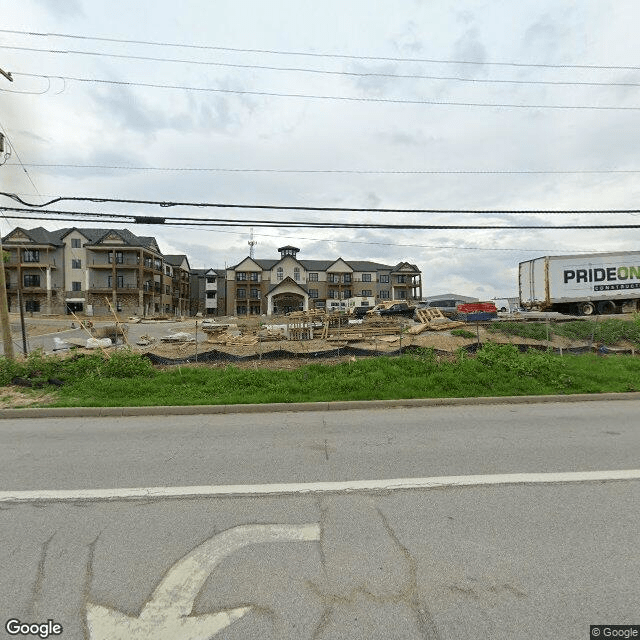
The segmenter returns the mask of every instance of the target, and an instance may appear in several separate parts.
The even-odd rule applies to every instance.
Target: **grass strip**
[[[640,359],[627,356],[598,356],[593,354],[561,357],[550,352],[532,351],[521,354],[515,346],[486,343],[474,358],[461,351],[455,358],[439,360],[430,348],[411,355],[372,358],[336,365],[310,364],[294,370],[278,371],[264,369],[177,367],[158,371],[144,358],[124,351],[106,361],[98,355],[53,363],[44,358],[34,357],[31,364],[41,367],[29,373],[26,362],[20,372],[31,379],[46,381],[48,375],[55,375],[64,383],[60,388],[47,385],[53,399],[42,406],[70,407],[153,406],[214,404],[281,403],[352,400],[598,393],[640,391]],[[16,366],[0,359],[0,384],[7,384],[7,375],[16,371]]]

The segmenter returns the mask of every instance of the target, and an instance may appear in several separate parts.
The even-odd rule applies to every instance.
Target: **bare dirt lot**
[[[315,330],[313,339],[287,339],[285,328],[291,318],[283,317],[258,317],[244,318],[222,317],[204,321],[204,325],[212,323],[229,326],[215,336],[209,328],[207,334],[203,326],[203,318],[144,320],[128,318],[117,318],[128,327],[126,342],[133,350],[143,353],[152,353],[163,358],[195,360],[196,355],[214,350],[229,356],[228,363],[224,359],[210,366],[227,366],[231,361],[235,366],[255,368],[289,369],[301,366],[311,361],[318,361],[315,354],[349,346],[383,355],[410,346],[421,348],[433,348],[440,352],[454,353],[459,349],[474,343],[488,341],[564,349],[590,346],[588,342],[572,340],[551,334],[549,340],[535,340],[487,332],[482,324],[471,324],[463,326],[473,337],[453,336],[449,330],[428,330],[413,336],[406,331],[417,323],[407,319],[393,320],[378,334],[366,322],[362,325],[352,324],[329,332],[328,339],[319,338],[320,331]],[[53,335],[69,340],[76,346],[84,344],[89,336],[89,330],[81,328],[80,323],[88,319],[65,316],[26,318],[26,330],[32,350],[40,337],[43,350],[50,352],[45,337],[53,346]],[[11,321],[15,344],[20,344],[20,325],[17,317]],[[115,322],[114,317],[90,318],[92,324],[98,327]],[[338,356],[321,359],[323,363],[339,362],[352,359],[353,355]],[[272,359],[275,351],[294,353],[297,357]],[[365,327],[370,333],[358,340],[357,332]],[[527,315],[508,318],[529,321],[534,319]],[[245,363],[235,357],[259,356]],[[184,339],[167,340],[177,334],[184,334]],[[631,349],[631,345],[621,344],[612,346]]]

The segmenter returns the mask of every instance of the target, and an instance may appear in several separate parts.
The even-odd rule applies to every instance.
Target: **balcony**
[[[102,293],[110,293],[114,291],[125,293],[130,293],[135,292],[139,290],[138,286],[134,284],[130,284],[116,285],[115,288],[106,284],[101,284],[99,285],[92,285],[88,291],[95,294]],[[75,293],[81,293],[80,291]]]
[[[125,259],[121,261],[117,260],[115,262],[103,262],[101,261],[97,262],[94,260],[89,266],[90,268],[103,269],[113,269],[115,263],[116,270],[122,268],[129,269],[138,268],[139,264],[136,260],[129,259]]]

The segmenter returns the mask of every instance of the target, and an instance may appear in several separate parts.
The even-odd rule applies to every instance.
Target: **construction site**
[[[482,311],[465,315],[466,320],[448,318],[437,309],[414,308],[411,317],[380,315],[392,306],[392,301],[372,309],[361,318],[341,313],[297,312],[269,318],[259,317],[221,317],[214,320],[199,318],[165,318],[149,319],[134,317],[123,318],[118,314],[91,319],[65,316],[26,318],[23,337],[19,318],[13,314],[11,321],[12,337],[18,357],[37,349],[62,356],[101,348],[105,353],[124,347],[146,355],[157,365],[190,364],[228,365],[287,369],[299,367],[311,361],[338,362],[382,355],[392,356],[421,349],[434,349],[440,357],[454,356],[461,348],[471,352],[487,340],[538,348],[553,348],[557,351],[590,348],[588,341],[548,334],[546,340],[526,338],[489,331],[489,325],[498,322],[545,322],[545,318],[521,313],[499,314]],[[632,345],[620,344],[618,348],[633,349]]]

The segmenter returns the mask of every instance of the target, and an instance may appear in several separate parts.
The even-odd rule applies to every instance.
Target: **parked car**
[[[386,308],[380,309],[378,313],[381,316],[398,316],[413,317],[415,310],[415,308],[407,303],[403,303],[399,302],[401,303],[396,303]]]
[[[356,318],[364,318],[369,310],[370,311],[372,307],[368,306],[358,306],[350,308],[350,315]]]

